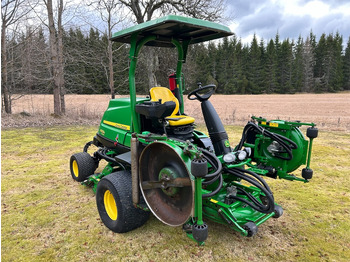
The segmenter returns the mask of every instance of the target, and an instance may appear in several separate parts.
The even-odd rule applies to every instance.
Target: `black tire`
[[[302,170],[302,176],[303,178],[308,180],[312,178],[313,174],[313,170],[312,169],[304,168]]]
[[[307,130],[307,137],[311,138],[312,139],[317,138],[318,134],[318,129],[314,127],[309,127]]]
[[[247,237],[251,237],[255,235],[258,231],[258,228],[254,222],[248,221],[250,222],[246,222],[248,223],[244,224],[243,228],[246,230],[247,230],[248,233]]]
[[[201,159],[196,158],[192,160],[191,165],[191,172],[193,176],[198,177],[203,177],[207,175],[208,173],[208,171],[207,160],[203,159],[205,158]]]
[[[278,218],[282,216],[283,214],[283,208],[281,206],[275,205],[274,209],[274,213],[275,213],[273,217],[274,218]]]
[[[89,153],[84,152],[80,152],[75,154],[71,156],[70,161],[70,167],[71,175],[73,179],[79,182],[81,182],[85,180],[91,175],[94,173],[97,167],[97,164],[93,157],[91,157]]]
[[[103,178],[97,185],[96,198],[97,208],[101,219],[105,226],[114,232],[119,233],[128,232],[141,226],[149,219],[150,212],[142,210],[133,206],[132,197],[132,193],[131,174],[127,171],[118,171],[120,172],[115,172]]]
[[[194,239],[199,242],[203,242],[207,239],[208,235],[208,227],[206,223],[204,223],[201,225],[194,224],[192,228],[192,234]]]

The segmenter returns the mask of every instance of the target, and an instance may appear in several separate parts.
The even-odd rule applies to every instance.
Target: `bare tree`
[[[8,80],[8,72],[7,49],[7,44],[6,37],[8,36],[8,32],[9,27],[15,27],[17,23],[29,13],[30,9],[26,8],[25,3],[26,5],[26,0],[1,0],[1,18],[2,22],[1,29],[1,76],[2,83],[1,86],[3,99],[2,103],[2,107],[6,113],[12,113],[11,102],[11,95],[10,84]]]
[[[196,18],[203,19],[211,21],[218,21],[222,19],[225,6],[225,0],[120,0],[120,2],[130,10],[134,16],[138,24],[151,20],[155,15],[164,14],[171,14],[169,13],[178,14],[176,13],[187,15]]]
[[[108,39],[112,38],[112,32],[116,25],[120,23],[124,18],[122,14],[121,8],[118,0],[98,0],[87,5],[94,7],[94,9],[98,11],[102,20],[107,24],[107,33]],[[109,39],[107,49],[108,65],[108,72],[107,76],[112,99],[115,98],[114,78],[113,61],[113,55],[112,42]]]
[[[139,24],[150,20],[158,15],[173,14],[182,14],[201,19],[212,21],[217,21],[222,20],[225,6],[225,0],[120,0],[121,4],[129,9],[133,16],[135,21]],[[149,87],[157,86],[157,80],[155,72],[156,72],[159,65],[158,57],[153,48],[147,52],[148,56],[148,66],[147,66],[149,82]]]
[[[304,81],[303,92],[313,92],[315,84],[314,73],[315,58],[314,49],[312,45],[311,41],[309,37],[308,36],[305,43],[304,43],[302,52],[303,64]]]
[[[43,0],[45,4],[47,11],[48,22],[47,26],[49,30],[49,41],[51,60],[53,82],[54,84],[53,90],[54,98],[54,115],[60,115],[65,114],[65,102],[64,97],[65,93],[64,80],[64,72],[63,49],[63,34],[62,17],[64,9],[64,5],[63,0],[58,0],[57,3],[57,18],[56,16],[57,23],[55,23],[54,10],[52,0]]]

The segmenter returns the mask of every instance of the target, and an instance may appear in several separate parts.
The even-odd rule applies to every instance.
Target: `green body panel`
[[[251,117],[258,122],[258,125],[273,133],[281,135],[293,141],[297,145],[297,149],[292,149],[293,158],[290,160],[285,160],[277,157],[269,150],[269,146],[273,143],[272,139],[262,134],[257,134],[254,144],[245,143],[244,146],[252,148],[253,152],[253,159],[257,164],[247,163],[250,168],[250,170],[260,175],[267,175],[267,171],[258,167],[260,164],[272,167],[276,169],[276,175],[280,178],[288,180],[294,180],[308,182],[308,180],[289,174],[297,169],[302,165],[307,164],[307,169],[309,166],[311,155],[312,139],[308,142],[299,128],[303,125],[314,127],[315,123],[288,122],[290,121],[276,120],[267,121],[263,118]],[[288,156],[285,152],[282,156]]]
[[[273,166],[278,170],[282,170],[288,173],[292,172],[297,169],[301,165],[306,163],[308,143],[304,136],[301,132],[300,129],[292,125],[288,125],[286,121],[278,120],[269,121],[270,125],[259,124],[271,132],[282,135],[294,141],[297,145],[297,149],[292,150],[293,155],[293,159],[289,160],[284,160],[274,157],[268,150],[268,146],[272,143],[272,139],[260,136],[256,141],[256,145],[260,146],[255,146],[254,153],[255,158],[260,159],[262,163],[266,163],[266,165]],[[278,126],[274,127],[273,123],[278,124]]]
[[[119,98],[110,100],[108,107],[103,116],[99,127],[98,134],[108,139],[119,143],[125,146],[130,147],[130,143],[132,131],[131,107],[129,98]],[[135,103],[141,103],[150,100],[147,98],[137,98]],[[139,116],[140,115],[136,114],[136,121],[139,121]]]

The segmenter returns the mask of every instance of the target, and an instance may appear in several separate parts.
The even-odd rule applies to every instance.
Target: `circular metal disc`
[[[194,191],[193,184],[190,180],[189,172],[184,161],[176,150],[168,144],[161,142],[154,142],[146,147],[141,154],[140,159],[139,171],[140,179],[140,187],[144,198],[148,206],[154,215],[161,221],[166,224],[173,226],[178,226],[184,224],[188,220],[192,213],[194,206]]]

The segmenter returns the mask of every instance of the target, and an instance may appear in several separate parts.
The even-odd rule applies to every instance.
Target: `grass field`
[[[99,219],[93,191],[72,180],[69,170],[69,159],[72,153],[81,151],[85,143],[91,139],[97,130],[97,126],[59,126],[1,130],[1,257],[2,261],[225,261],[350,261],[350,161],[350,133],[321,130],[314,144],[312,164],[314,171],[314,178],[306,184],[281,180],[266,179],[274,193],[276,202],[283,206],[285,214],[277,220],[270,220],[260,226],[258,234],[252,238],[245,238],[223,226],[207,221],[209,226],[209,236],[205,246],[198,246],[186,236],[180,227],[168,227],[152,216],[144,226],[131,232],[123,234],[116,234],[108,230]],[[242,131],[241,127],[228,126],[227,128],[232,145],[237,143]]]
[[[350,131],[350,92],[343,93],[319,94],[269,95],[213,95],[210,99],[220,116],[225,125],[245,125],[252,115],[264,117],[268,119],[281,119],[293,121],[297,120],[309,122],[315,122],[322,129],[342,131]],[[43,122],[58,122],[58,119],[48,118],[41,118],[53,113],[53,95],[27,95],[13,102],[13,113],[17,114],[25,111],[33,116],[29,117],[12,118],[7,116],[3,116],[2,126],[26,126],[39,125]],[[63,122],[68,123],[74,122],[78,119],[80,122],[98,124],[104,111],[106,110],[109,99],[109,95],[65,95],[67,116]],[[199,101],[190,101],[185,97],[185,113],[196,118],[196,123],[204,123],[200,107]]]

